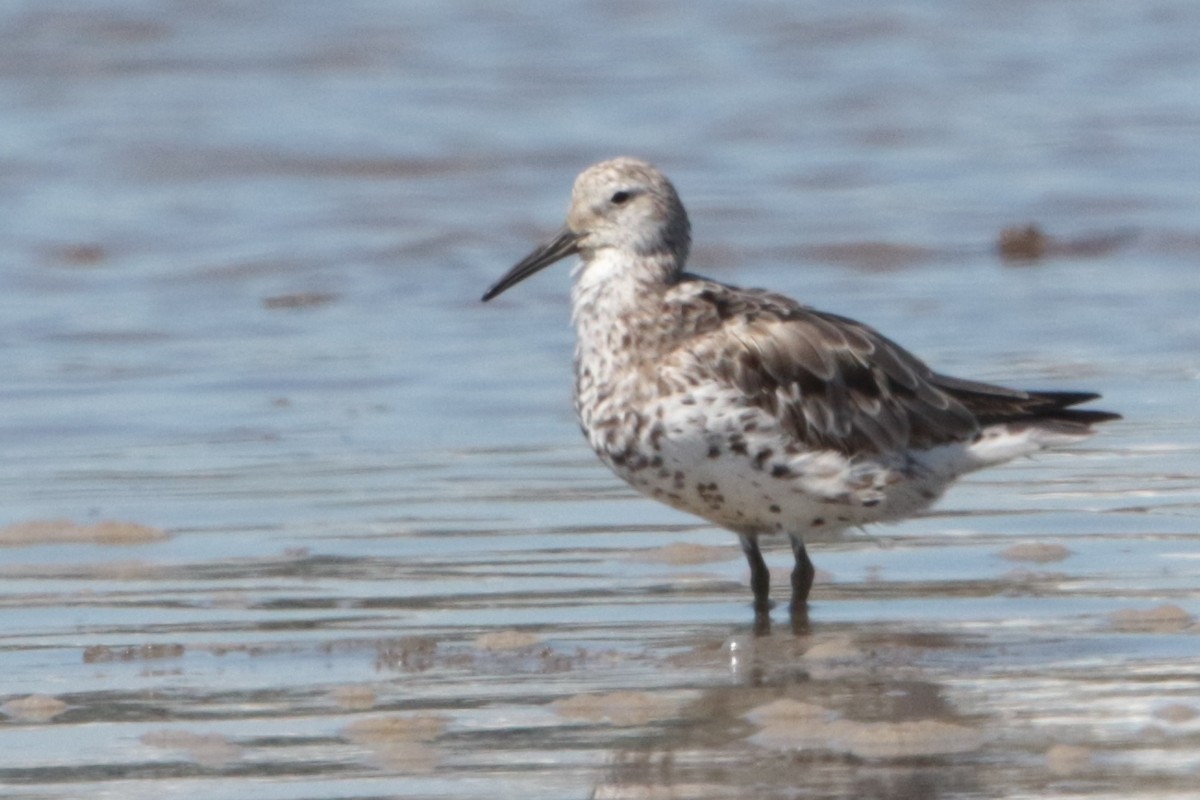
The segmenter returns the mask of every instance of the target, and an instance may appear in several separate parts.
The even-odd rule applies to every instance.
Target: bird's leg
[[[756,615],[765,615],[769,610],[769,590],[770,578],[768,569],[761,553],[756,535],[740,535],[741,544],[750,568],[750,582],[754,598],[754,604]]]
[[[795,565],[791,578],[793,596],[792,594],[791,608],[794,615],[798,609],[807,609],[807,601],[815,576],[815,569],[807,553],[805,545],[798,535],[789,535],[795,559]]]

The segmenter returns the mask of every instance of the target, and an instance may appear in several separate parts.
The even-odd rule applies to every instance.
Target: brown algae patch
[[[1064,560],[1072,554],[1071,549],[1059,544],[1033,543],[1023,543],[1011,546],[1002,551],[998,555],[1006,560],[1039,563],[1049,563]]]
[[[7,701],[0,707],[1,711],[12,719],[27,722],[46,722],[67,710],[68,706],[65,702],[55,697],[43,694],[34,694],[28,696]]]
[[[1014,226],[1003,229],[1000,234],[997,243],[997,250],[1001,257],[1007,260],[1031,261],[1042,258],[1049,248],[1050,242],[1049,237],[1037,226],[1032,224],[1021,226]]]
[[[427,714],[416,715],[394,715],[369,717],[352,723],[342,729],[342,735],[349,740],[359,744],[373,744],[403,741],[430,741],[435,739],[445,731],[449,719],[441,715]]]
[[[791,699],[784,698],[756,707],[745,715],[746,719],[762,728],[787,727],[803,727],[826,722],[835,716],[834,712],[824,707]]]
[[[414,635],[380,643],[378,647],[375,666],[379,669],[392,669],[416,672],[424,672],[445,661],[445,657],[439,653],[438,639],[430,636],[418,636]]]
[[[1091,750],[1083,746],[1064,744],[1057,744],[1050,747],[1045,754],[1046,767],[1056,775],[1064,777],[1081,773],[1091,768],[1093,761],[1093,755]]]
[[[169,537],[162,529],[137,523],[120,521],[106,521],[90,524],[79,524],[67,519],[52,519],[20,522],[0,527],[0,546],[22,546],[87,543],[105,545],[133,545],[165,540]]]
[[[932,719],[892,722],[857,722],[848,720],[842,721],[847,730],[841,734],[848,753],[862,758],[889,759],[955,754],[975,751],[983,745],[983,732],[964,726]]]
[[[82,563],[56,563],[51,567],[42,563],[14,563],[0,566],[0,578],[17,578],[31,580],[53,577],[64,579],[112,581],[147,581],[168,579],[178,572],[167,565],[152,563],[140,560],[123,560],[121,561],[93,561]]]
[[[376,692],[368,686],[356,685],[338,686],[331,690],[327,696],[338,706],[344,709],[358,711],[368,710],[374,707],[377,697]]]
[[[83,655],[83,663],[129,662],[134,661],[182,658],[186,651],[185,645],[180,644],[148,644],[143,645],[120,647],[113,647],[102,645],[95,645],[85,648]]]
[[[369,750],[377,762],[388,768],[415,774],[426,774],[436,769],[441,757],[441,751],[431,744],[447,728],[448,718],[432,714],[396,715],[371,717],[354,722],[342,729],[341,734],[347,740]]]
[[[1120,232],[1091,234],[1071,239],[1063,239],[1049,235],[1035,223],[1005,227],[1000,233],[995,248],[1002,259],[1011,262],[1033,262],[1048,256],[1083,258],[1097,257],[1113,251],[1126,244],[1131,238],[1128,233]]]
[[[1195,707],[1181,703],[1174,703],[1158,709],[1153,713],[1156,718],[1172,724],[1183,724],[1191,721],[1196,718],[1200,714]]]
[[[594,655],[581,649],[570,652],[563,652],[547,644],[536,634],[517,631],[496,631],[478,635],[475,639],[466,641],[443,641],[427,636],[413,636],[381,642],[377,648],[376,668],[414,674],[440,669],[473,670],[486,674],[512,675],[533,673],[542,674],[559,673],[575,669]]]
[[[475,645],[478,649],[489,652],[517,650],[535,646],[541,642],[540,637],[532,633],[517,631],[497,631],[483,634],[476,638]]]
[[[183,730],[161,729],[148,732],[139,738],[142,743],[149,746],[180,751],[191,760],[204,766],[219,767],[241,758],[243,749],[232,742],[225,736],[217,733],[201,734]]]
[[[108,259],[108,253],[103,245],[96,243],[75,243],[58,246],[50,255],[55,261],[62,265],[77,267],[88,267],[95,266]]]
[[[1166,633],[1179,632],[1192,626],[1195,617],[1181,607],[1171,604],[1165,604],[1151,609],[1121,609],[1108,615],[1109,622],[1115,630],[1127,632],[1145,632]]]
[[[553,701],[549,707],[562,717],[575,720],[610,724],[616,726],[637,726],[660,720],[673,718],[682,704],[682,699],[638,691],[619,691],[605,694],[582,694]]]
[[[266,297],[262,299],[262,306],[267,309],[302,309],[322,306],[333,302],[339,298],[337,294],[326,292],[296,292],[298,293],[285,294]]]
[[[814,641],[800,656],[809,675],[816,680],[835,680],[842,677],[858,674],[870,668],[869,663],[872,657],[854,637],[842,634],[830,634],[813,636]]]
[[[749,740],[758,746],[781,750],[804,750],[843,753],[865,759],[899,759],[973,752],[983,745],[983,733],[977,729],[935,719],[863,722],[842,718],[835,712],[820,706],[789,699],[780,699],[751,710],[744,717],[760,728]]]
[[[835,634],[822,638],[804,651],[803,656],[806,660],[819,661],[841,661],[845,660],[864,661],[866,656],[862,648],[857,645],[852,636]]]
[[[673,565],[695,565],[727,561],[737,557],[733,548],[675,542],[662,547],[638,552],[630,557],[642,561]]]

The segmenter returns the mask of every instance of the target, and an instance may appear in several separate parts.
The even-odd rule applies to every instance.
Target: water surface
[[[725,4],[347,3],[188,4],[111,0],[0,5],[0,200],[0,501],[0,780],[8,797],[206,798],[1191,797],[1200,765],[1200,553],[1196,389],[1200,374],[1200,238],[1196,210],[1200,7],[1178,0],[1114,2]],[[767,286],[876,325],[945,372],[1034,388],[1099,390],[1127,418],[1084,445],[968,478],[929,515],[818,547],[811,629],[795,634],[780,609],[770,636],[753,636],[745,564],[732,536],[627,491],[586,450],[570,411],[567,269],[551,270],[484,307],[479,293],[560,222],[576,171],[620,152],[651,158],[673,177],[694,219],[694,270],[733,283]],[[1001,230],[1033,223],[1051,239],[1041,258],[1013,261],[996,254]],[[790,556],[783,547],[767,554],[782,587]]]

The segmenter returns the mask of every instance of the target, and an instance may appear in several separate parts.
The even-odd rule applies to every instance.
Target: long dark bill
[[[551,240],[541,245],[517,264],[488,290],[482,297],[482,301],[486,302],[533,274],[558,261],[579,252],[578,243],[582,235],[565,228]]]

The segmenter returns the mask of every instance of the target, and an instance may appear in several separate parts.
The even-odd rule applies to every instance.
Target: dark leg
[[[797,536],[791,534],[790,538],[795,559],[795,565],[791,578],[793,594],[791,605],[794,613],[798,608],[806,608],[808,599],[815,576],[815,569],[808,555],[803,541]]]
[[[815,569],[807,553],[806,547],[798,536],[790,536],[796,563],[791,578],[793,594],[790,609],[793,634],[806,636],[810,631],[807,600],[815,577]]]
[[[758,545],[757,536],[747,535],[740,535],[742,548],[750,567],[750,582],[754,597],[754,605],[757,614],[766,613],[769,609],[769,592],[770,576]]]

